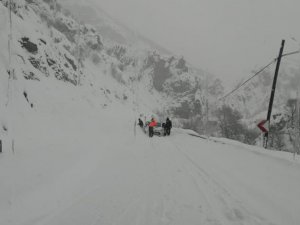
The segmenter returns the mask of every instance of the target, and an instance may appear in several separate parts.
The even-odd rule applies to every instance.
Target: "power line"
[[[269,63],[257,72],[251,77],[245,81],[240,85],[238,87],[234,89],[230,92],[224,96],[219,99],[219,100],[223,100],[224,99],[233,93],[238,90],[252,79],[258,75],[271,65],[276,62],[277,58],[274,59]]]
[[[300,50],[298,50],[296,51],[284,54],[281,56],[283,57],[296,54],[300,53]]]
[[[278,58],[276,58],[274,59],[260,70],[257,72],[252,76],[241,84],[236,88],[231,91],[224,96],[219,99],[220,100],[222,100],[226,98],[233,93],[238,90],[247,83],[255,77],[261,73],[267,68],[271,65],[276,62]],[[298,50],[296,51],[290,52],[282,55],[282,57],[291,56],[289,55],[299,54],[300,52],[300,50]]]

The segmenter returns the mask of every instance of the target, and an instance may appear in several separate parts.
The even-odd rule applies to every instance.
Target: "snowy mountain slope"
[[[155,49],[163,54],[172,55],[172,53],[168,50],[156,43],[139,34],[135,31],[133,31],[125,25],[119,21],[113,18],[104,11],[96,4],[90,1],[84,1],[86,2],[67,0],[62,0],[58,2],[68,11],[72,13],[79,20],[92,25],[96,27],[104,38],[106,42],[112,42],[125,45],[128,45],[132,47],[138,47],[146,49]]]
[[[23,4],[19,1],[18,11],[19,16],[13,15],[14,32],[13,47],[13,61],[15,69],[15,73],[18,78],[18,82],[21,86],[25,80],[37,82],[47,77],[65,81],[67,86],[70,84],[77,85],[79,81],[85,86],[89,86],[90,90],[106,96],[110,95],[113,101],[117,100],[124,101],[129,97],[130,89],[129,85],[125,85],[121,82],[116,81],[120,77],[128,80],[129,78],[119,72],[114,63],[119,63],[118,59],[101,52],[102,48],[101,37],[91,28],[85,25],[82,29],[85,35],[81,38],[80,47],[80,52],[82,60],[78,65],[77,58],[77,45],[74,41],[74,36],[77,26],[76,22],[70,18],[66,17],[62,14],[56,13],[56,19],[46,3],[32,3],[28,5]],[[8,19],[7,10],[1,4],[2,17],[4,21],[1,34],[2,36],[1,49],[7,49]],[[3,51],[2,53],[1,68],[8,69],[8,55],[7,51]],[[93,57],[101,61],[98,66],[90,62],[89,57]],[[5,74],[7,73],[4,69],[1,84],[7,83]],[[115,74],[111,74],[112,68],[115,68]],[[5,92],[8,88],[1,89]],[[133,93],[129,98],[133,99]]]
[[[147,78],[147,88],[150,92],[157,91],[161,94],[163,93],[163,99],[166,95],[171,98],[163,104],[165,106],[163,110],[158,110],[161,115],[169,114],[176,118],[185,120],[192,117],[201,118],[207,106],[206,103],[209,100],[213,102],[218,97],[223,94],[223,87],[220,81],[212,75],[198,68],[195,68],[191,65],[182,57],[175,56],[157,44],[150,41],[129,29],[120,22],[113,19],[102,10],[94,3],[90,2],[75,2],[67,0],[61,2],[69,11],[74,13],[75,17],[79,17],[83,21],[89,22],[97,27],[103,38],[103,42],[110,46],[112,41],[123,44],[119,46],[125,49],[124,53],[127,58],[133,58],[137,61],[141,61],[138,66],[138,71],[133,72],[138,74],[138,85],[141,86],[140,77],[151,76]],[[209,106],[213,108],[216,106]],[[145,87],[141,87],[143,90]]]
[[[103,41],[109,45],[114,41],[121,44],[122,48],[126,57],[137,61],[141,61],[137,67],[139,71],[133,72],[138,74],[138,85],[141,86],[140,77],[150,76],[150,80],[146,78],[148,84],[146,88],[152,92],[158,91],[171,97],[171,101],[164,103],[166,109],[160,110],[160,114],[167,112],[177,118],[186,119],[196,116],[201,116],[205,110],[207,99],[215,100],[216,96],[222,95],[223,87],[214,76],[192,66],[182,57],[175,56],[163,48],[132,31],[119,22],[113,19],[100,9],[95,4],[88,2],[82,3],[65,0],[61,3],[77,17],[96,26],[103,37]],[[209,88],[209,94],[205,89]]]
[[[22,86],[25,80],[36,82],[50,78],[55,78],[66,83],[65,85],[84,86],[96,95],[105,95],[107,100],[103,105],[106,106],[113,102],[117,101],[132,105],[137,115],[141,113],[149,115],[158,114],[163,120],[167,115],[179,120],[194,117],[201,118],[208,98],[214,99],[222,93],[222,84],[215,78],[207,79],[207,74],[200,70],[192,67],[181,57],[164,55],[152,49],[137,46],[133,47],[112,42],[107,44],[100,33],[91,25],[80,24],[70,16],[63,13],[62,9],[56,9],[51,1],[27,1],[19,0],[14,8],[13,21],[13,61],[15,69],[15,75],[18,79],[18,95],[24,95],[26,101],[30,102],[30,90],[25,90]],[[3,41],[1,45],[2,49],[6,49],[8,26],[7,28],[8,17],[6,8],[1,6],[3,21]],[[7,69],[7,52],[3,51],[3,56],[2,67]],[[7,0],[2,0],[3,4],[7,6]],[[7,82],[4,74],[2,83]],[[210,97],[208,97],[207,88],[210,92]],[[8,88],[3,88],[4,93]]]
[[[300,93],[300,54],[283,57],[278,77],[272,113],[271,122],[270,143],[268,147],[282,151],[288,151],[292,152],[297,151],[299,127],[297,124],[296,106],[297,98],[299,99],[299,93],[297,97],[297,92]],[[225,102],[233,108],[238,109],[242,114],[244,118],[243,119],[248,126],[254,128],[262,119],[266,119],[270,98],[275,68],[275,64],[274,64],[253,79],[242,88],[226,98]]]

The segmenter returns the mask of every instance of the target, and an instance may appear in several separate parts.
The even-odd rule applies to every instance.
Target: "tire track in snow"
[[[197,186],[200,193],[204,193],[206,194],[205,198],[207,203],[211,209],[208,211],[213,211],[218,220],[221,224],[248,224],[259,225],[274,224],[272,223],[268,223],[266,220],[259,216],[251,210],[247,209],[244,204],[233,196],[227,189],[211,176],[201,167],[186,153],[173,142],[170,141],[179,154],[185,158],[188,163],[186,165],[186,171],[194,181],[195,185]],[[211,224],[220,224],[215,221]]]
[[[125,208],[121,214],[117,216],[115,220],[112,224],[116,225],[131,224],[139,225],[141,224],[146,225],[157,224],[161,224],[161,218],[164,211],[164,202],[160,199],[163,192],[162,189],[159,167],[157,160],[157,154],[160,150],[155,147],[154,139],[144,139],[148,144],[147,146],[139,150],[143,153],[140,155],[143,162],[141,167],[143,176],[142,183],[142,189],[139,195],[135,201],[131,202],[129,206]]]
[[[144,223],[139,223],[142,224],[169,224],[165,222],[169,221],[165,216],[165,207],[164,196],[166,192],[164,187],[165,183],[165,177],[161,173],[161,163],[158,161],[161,157],[161,150],[158,144],[157,139],[150,138],[151,147],[147,153],[149,158],[148,165],[148,172],[149,178],[145,177],[148,184],[146,188],[148,193],[151,195],[146,194],[145,198],[144,207],[145,214]]]
[[[178,148],[174,143],[169,140],[167,140],[170,149],[174,149],[177,151],[172,151],[172,155],[177,152],[177,157],[181,159],[181,163],[180,167],[183,172],[187,178],[188,179],[189,179],[192,185],[197,191],[197,196],[194,196],[194,198],[198,198],[199,200],[199,204],[201,204],[201,217],[198,217],[198,221],[199,220],[197,224],[214,225],[222,225],[222,224],[216,216],[212,206],[209,200],[206,195],[206,191],[203,190],[199,188],[198,180],[193,177],[190,170],[190,167],[187,166],[190,165],[190,162],[187,162],[186,156],[182,157],[182,154]],[[182,159],[184,159],[183,163]]]
[[[204,197],[197,194],[198,190],[197,186],[193,186],[193,181],[189,177],[189,175],[186,170],[181,156],[177,154],[174,154],[173,148],[168,139],[164,138],[159,140],[156,144],[158,145],[157,149],[160,154],[157,158],[161,159],[160,166],[165,166],[160,169],[160,174],[161,178],[164,182],[163,187],[163,210],[161,220],[163,223],[161,224],[180,224],[184,223],[189,224],[208,224],[207,221],[214,221],[208,218],[207,213],[203,213],[203,202],[201,201]],[[219,223],[209,223],[215,225]],[[194,192],[196,195],[195,197]]]
[[[174,225],[185,224],[206,224],[206,217],[193,194],[189,194],[192,187],[193,193],[197,193],[197,188],[191,185],[187,185],[186,181],[191,182],[183,167],[182,160],[178,155],[179,154],[174,155],[174,151],[171,151],[169,142],[164,139],[157,139],[145,140],[149,143],[148,147],[142,148],[143,158],[143,189],[140,194],[140,198],[121,213],[112,224],[116,225],[127,224],[148,225],[157,224],[166,225],[170,224]]]

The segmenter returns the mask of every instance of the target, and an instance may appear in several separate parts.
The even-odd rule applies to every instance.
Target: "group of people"
[[[150,122],[146,122],[145,126],[144,123],[139,117],[139,121],[138,124],[141,128],[145,130],[148,125],[149,137],[153,137],[154,133],[154,127],[158,126],[157,125],[157,121],[156,121],[153,116]],[[161,123],[163,124],[161,125],[164,130],[164,136],[169,136],[171,133],[172,125],[172,121],[168,118],[167,118],[165,123]]]

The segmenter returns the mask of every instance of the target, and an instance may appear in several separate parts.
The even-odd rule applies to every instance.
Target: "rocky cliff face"
[[[87,87],[92,91],[104,96],[107,100],[103,105],[108,106],[116,101],[131,105],[139,113],[151,114],[155,113],[163,117],[167,115],[180,120],[202,115],[205,109],[207,100],[219,97],[222,93],[223,88],[219,80],[210,77],[204,72],[189,65],[184,58],[160,53],[157,49],[152,49],[150,44],[129,45],[106,40],[101,32],[106,32],[91,25],[80,23],[67,11],[54,1],[24,0],[14,1],[13,10],[13,51],[15,55],[13,59],[15,74],[21,86],[22,80],[33,82],[46,81],[53,78],[66,84],[76,87]],[[3,41],[1,45],[2,49],[7,49],[6,43],[9,30],[7,0],[0,0],[1,18],[6,21],[1,26],[1,36]],[[2,68],[8,68],[7,60],[9,54],[4,51],[1,61]],[[109,25],[117,34],[120,29],[118,24]],[[4,73],[2,77],[4,82],[7,77]],[[105,23],[113,23],[108,18]]]

